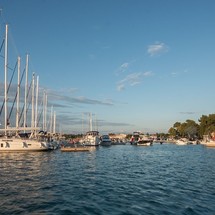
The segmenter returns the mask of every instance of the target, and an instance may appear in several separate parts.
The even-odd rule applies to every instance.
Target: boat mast
[[[90,125],[90,131],[92,131],[92,113],[90,113],[90,123],[89,121]]]
[[[97,115],[95,113],[95,130],[98,131],[97,120]]]
[[[82,136],[84,131],[83,125],[84,121],[84,113],[82,111]]]
[[[25,98],[24,103],[24,124],[23,128],[24,126],[24,131],[26,131],[26,126],[27,112],[27,98],[28,84],[28,66],[29,56],[27,53],[26,60],[26,72],[25,87],[25,96],[24,100]]]
[[[43,93],[43,131],[45,131],[45,90]]]
[[[56,111],[54,111],[54,117],[53,130],[54,135],[56,132]]]
[[[47,131],[47,92],[45,95],[45,131]]]
[[[35,129],[34,128],[34,113],[35,115],[34,111],[35,113],[34,109],[35,105],[34,107],[34,96],[35,82],[35,75],[33,72],[32,83],[32,111],[31,126],[32,128],[31,133],[33,134]]]
[[[19,107],[20,93],[20,60],[21,60],[19,56],[18,58],[18,75],[17,80],[18,78],[17,87],[17,101],[16,116],[16,125],[17,131],[16,135],[18,135],[19,121],[19,113],[20,115],[19,111]]]
[[[37,122],[38,118],[37,120],[38,116],[38,102],[39,88],[39,76],[37,76],[36,89],[36,103],[35,118],[34,126],[36,129],[37,125]]]
[[[44,90],[43,99],[43,131],[46,131],[47,129],[47,95],[45,91]]]
[[[7,72],[8,56],[8,25],[6,25],[5,40],[5,59],[4,63],[5,79],[5,135],[7,135],[7,130],[8,122],[7,113],[8,115],[7,110],[7,74],[8,70]]]
[[[53,106],[51,106],[50,120],[50,132],[52,135],[53,131]]]

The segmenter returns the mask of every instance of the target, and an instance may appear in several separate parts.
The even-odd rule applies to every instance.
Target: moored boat
[[[5,152],[22,151],[47,151],[50,149],[48,143],[44,141],[40,141],[33,139],[24,139],[17,137],[4,137],[0,139],[0,152]]]
[[[0,141],[0,152],[25,151],[46,151],[50,149],[50,145],[47,139],[42,137],[38,136],[38,132],[40,128],[38,126],[38,90],[39,92],[38,81],[39,80],[37,77],[37,83],[35,87],[35,76],[33,73],[31,84],[28,88],[28,54],[26,60],[26,67],[22,75],[23,78],[25,73],[25,80],[23,106],[23,111],[20,110],[20,101],[21,81],[22,79],[20,73],[20,57],[18,57],[17,62],[17,89],[14,95],[9,95],[14,98],[14,103],[10,102],[8,95],[13,78],[13,74],[9,85],[8,82],[8,52],[8,25],[6,25],[5,37],[4,72],[4,98],[1,110],[2,110],[4,106],[4,128],[0,129],[1,134]],[[31,118],[29,113],[27,115],[27,103],[29,91],[31,91]],[[14,119],[11,120],[12,116],[12,112],[14,107],[16,101],[16,112],[14,115]],[[8,111],[10,105],[11,109],[10,114]],[[2,111],[0,112],[0,117],[2,117]],[[30,127],[27,127],[27,124],[30,125]],[[36,88],[36,93],[34,92]]]
[[[153,139],[139,132],[134,132],[130,141],[130,142],[132,145],[145,146],[151,146],[153,143]]]
[[[150,140],[141,140],[137,142],[137,145],[140,146],[152,146],[153,142]]]
[[[182,138],[175,141],[176,146],[177,145],[188,145],[188,140],[186,138]]]
[[[100,142],[99,132],[97,131],[88,131],[87,133],[86,131],[86,135],[80,140],[80,143],[84,145],[85,146],[99,146]]]
[[[103,135],[99,138],[102,139],[100,141],[100,145],[103,146],[111,146],[112,141],[111,140],[109,136],[110,135]]]
[[[212,141],[212,140],[204,144],[206,147],[215,147],[215,141]]]
[[[215,147],[215,140],[210,137],[208,136],[210,135],[204,135],[203,137],[203,141],[202,139],[201,144],[202,144],[207,147]]]

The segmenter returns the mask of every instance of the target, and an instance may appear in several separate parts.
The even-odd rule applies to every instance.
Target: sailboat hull
[[[6,138],[4,139],[0,139],[0,152],[6,152],[23,151],[46,151],[50,150],[49,147],[49,145],[45,142],[32,139],[26,139],[12,138],[10,139]]]

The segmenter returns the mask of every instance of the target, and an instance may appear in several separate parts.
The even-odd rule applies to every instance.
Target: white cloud
[[[117,69],[116,74],[120,74],[125,72],[128,68],[129,67],[129,63],[127,62],[123,63],[122,65],[119,65],[121,66]]]
[[[184,71],[171,72],[171,74],[173,77],[183,75],[187,75],[185,74],[189,72],[189,70],[187,69],[182,70]]]
[[[123,83],[120,83],[119,85],[118,83],[117,90],[120,91],[124,90],[125,86]]]
[[[120,67],[122,69],[126,69],[129,65],[129,63],[125,62],[127,63],[123,63]]]
[[[156,44],[149,45],[147,51],[150,56],[160,55],[158,54],[160,54],[168,51],[168,47],[163,43],[154,43]]]
[[[184,114],[191,115],[196,113],[194,112],[188,111],[186,112],[181,112],[179,113]]]
[[[125,78],[118,82],[117,86],[117,90],[120,91],[124,90],[126,86],[134,86],[141,83],[143,77],[147,77],[152,75],[152,72],[148,71],[149,72],[144,72],[134,73],[127,75]]]
[[[144,72],[143,75],[146,76],[152,76],[154,74],[150,71],[146,71],[148,72]]]

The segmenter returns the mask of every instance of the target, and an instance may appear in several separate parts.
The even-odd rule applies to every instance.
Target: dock
[[[92,150],[88,147],[62,147],[61,150],[61,152],[80,152],[88,151]]]

